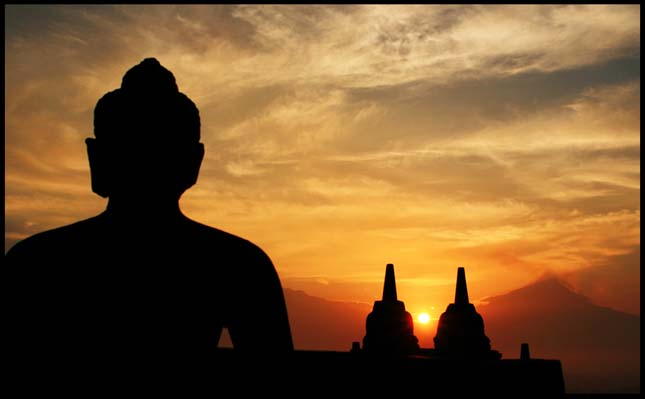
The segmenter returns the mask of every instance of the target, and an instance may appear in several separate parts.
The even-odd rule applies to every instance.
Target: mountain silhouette
[[[332,301],[309,295],[302,291],[285,288],[284,292],[295,348],[311,350],[327,350],[348,351],[353,341],[360,341],[365,334],[365,319],[371,311],[371,305],[366,304]]]
[[[283,288],[293,338],[294,346],[297,350],[328,351],[349,351],[353,342],[360,341],[365,334],[365,319],[372,309],[371,305],[360,303],[333,301],[310,295],[301,290],[295,290],[287,288]],[[218,346],[222,348],[229,348],[233,346],[228,333],[225,329],[220,338]]]
[[[640,392],[640,317],[595,305],[587,298],[574,292],[567,284],[556,278],[548,278],[502,295],[489,298],[477,308],[486,322],[486,330],[492,342],[503,354],[505,358],[519,358],[520,344],[528,341],[532,356],[540,358],[556,358],[562,361],[567,392],[621,392]]]

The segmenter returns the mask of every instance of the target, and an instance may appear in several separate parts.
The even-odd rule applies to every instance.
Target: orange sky
[[[103,94],[118,87],[125,71],[147,57],[155,57],[174,73],[180,89],[196,102],[202,118],[202,138],[207,151],[198,183],[180,201],[187,216],[259,243],[271,257],[285,286],[330,299],[372,303],[379,296],[386,263],[395,263],[399,295],[414,316],[424,309],[435,319],[452,299],[457,266],[466,267],[471,299],[477,300],[514,289],[549,273],[561,275],[598,303],[634,313],[640,313],[640,6],[120,6],[10,6],[5,6],[5,251],[20,238],[102,212],[107,202],[91,192],[83,138],[92,135],[92,109]]]

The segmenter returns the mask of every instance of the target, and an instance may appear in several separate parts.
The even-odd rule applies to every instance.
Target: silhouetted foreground
[[[367,316],[366,331],[362,349],[356,341],[348,352],[326,351],[297,351],[286,357],[280,358],[280,373],[290,376],[293,382],[319,393],[334,394],[339,392],[363,395],[381,395],[385,392],[410,395],[419,393],[449,395],[469,394],[481,397],[547,395],[562,395],[565,390],[561,361],[530,358],[528,343],[522,344],[520,359],[501,359],[501,353],[490,349],[490,342],[484,332],[483,320],[468,299],[464,268],[458,269],[455,303],[451,304],[441,318],[435,342],[439,344],[437,349],[419,348],[413,332],[413,322],[402,301],[397,298],[393,264],[387,264],[382,301],[374,302],[374,310]],[[223,367],[218,375],[226,375],[228,380],[244,375],[262,376],[275,375],[265,367],[267,358],[244,358],[231,349],[218,349],[216,366]]]
[[[328,351],[305,351],[297,350],[290,356],[279,361],[278,371],[271,367],[265,367],[260,359],[242,359],[231,349],[219,349],[218,357],[219,369],[218,376],[226,376],[225,381],[248,376],[270,376],[288,379],[290,383],[303,388],[299,391],[288,384],[284,384],[286,391],[299,392],[305,397],[321,393],[341,395],[347,393],[382,395],[387,392],[402,394],[424,394],[431,398],[433,394],[442,394],[442,398],[465,393],[485,397],[507,396],[512,397],[529,397],[533,394],[553,395],[564,394],[564,385],[561,363],[557,360],[533,359],[529,360],[509,359],[496,360],[476,359],[465,360],[440,358],[428,355],[417,355],[401,357],[383,357],[360,353]]]

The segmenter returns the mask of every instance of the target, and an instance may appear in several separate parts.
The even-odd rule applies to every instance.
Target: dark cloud
[[[243,19],[236,17],[235,12],[239,6],[233,5],[220,5],[216,7],[207,5],[200,5],[191,7],[182,7],[177,10],[175,25],[184,31],[182,35],[189,41],[188,45],[199,53],[203,53],[210,48],[213,42],[219,40],[231,43],[241,49],[259,51],[262,47],[253,39],[257,28]],[[195,46],[190,46],[190,42],[194,42]]]
[[[31,5],[14,5],[5,5],[5,33],[6,37],[20,37],[24,39],[35,38],[44,34],[51,24],[64,19],[66,14],[67,7],[55,6]]]
[[[438,53],[442,51],[449,51],[452,44],[450,40],[445,41],[436,39],[437,35],[448,34],[453,28],[457,27],[468,18],[479,12],[477,6],[450,6],[436,10],[436,12],[429,15],[425,13],[413,14],[395,24],[387,25],[377,25],[378,34],[374,44],[383,54],[405,56],[421,43],[424,50],[433,53]]]
[[[481,68],[485,70],[490,69],[494,70],[497,69],[505,70],[524,69],[530,68],[544,58],[544,53],[514,53],[506,55],[504,54],[497,55],[485,60]]]
[[[612,147],[599,148],[569,145],[570,146],[555,146],[552,148],[544,148],[540,149],[528,148],[524,150],[512,151],[500,151],[500,155],[509,161],[517,163],[515,167],[519,169],[525,169],[532,165],[543,165],[547,168],[554,167],[566,171],[600,162],[630,162],[634,164],[640,163],[640,146],[636,145],[622,145],[618,142]]]
[[[456,5],[454,6],[448,6],[437,13],[428,24],[423,24],[422,17],[420,16],[413,17],[412,22],[416,22],[420,24],[420,26],[424,27],[422,37],[430,36],[439,33],[444,33],[459,25],[463,21],[475,15],[481,11],[479,7],[471,5]]]
[[[568,113],[572,111],[565,107],[591,88],[640,81],[640,58],[623,58],[596,65],[586,66],[572,70],[558,71],[550,73],[538,72],[524,73],[511,76],[479,79],[475,77],[444,85],[420,81],[400,85],[350,89],[346,91],[349,104],[378,104],[387,108],[387,116],[373,121],[366,121],[350,130],[339,144],[338,149],[353,153],[373,150],[399,142],[404,142],[412,148],[425,143],[459,138],[487,127],[493,123],[512,123],[519,120],[525,120],[545,112]]]
[[[607,160],[640,162],[640,146],[634,146],[624,146],[615,148],[583,149],[573,149],[571,152],[571,156],[584,160],[596,160],[600,159]]]
[[[585,182],[570,186],[596,191],[596,194],[578,195],[568,199],[563,199],[556,202],[554,208],[561,209],[565,208],[572,209],[578,209],[587,214],[606,214],[621,209],[636,210],[640,210],[640,188],[628,188],[602,182]],[[536,204],[543,201],[535,200]]]
[[[506,198],[515,198],[520,195],[522,187],[508,171],[505,167],[488,157],[477,155],[452,155],[440,156],[430,154],[426,156],[402,156],[370,161],[329,161],[320,163],[315,175],[331,179],[338,176],[359,181],[365,177],[388,183],[394,191],[417,197],[425,197],[429,199],[439,197],[449,197],[457,201],[502,201]]]

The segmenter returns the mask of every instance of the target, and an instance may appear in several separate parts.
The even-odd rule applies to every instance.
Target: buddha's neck
[[[124,198],[120,197],[110,197],[106,211],[106,215],[117,222],[135,223],[139,222],[144,223],[153,223],[153,224],[174,222],[184,217],[179,207],[178,199],[171,198],[169,199],[133,197]]]

